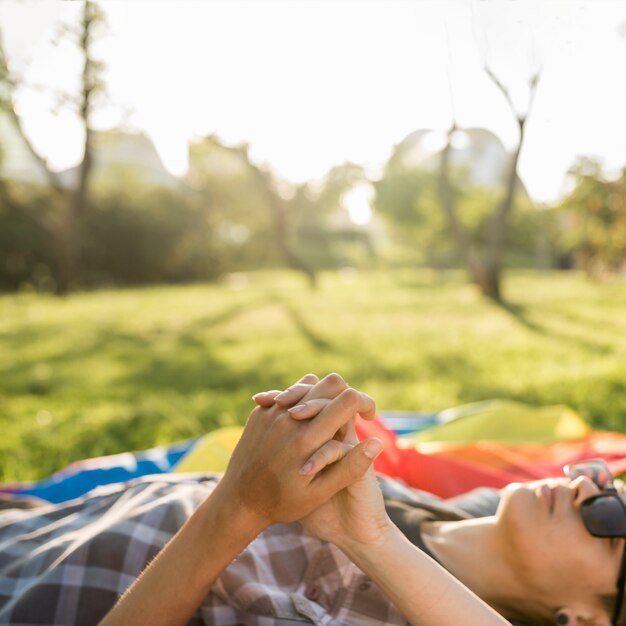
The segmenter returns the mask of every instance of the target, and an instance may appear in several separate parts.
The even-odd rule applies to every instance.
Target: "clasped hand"
[[[385,512],[383,500],[371,467],[373,460],[382,449],[382,443],[374,438],[359,442],[353,425],[357,414],[368,420],[375,416],[375,406],[371,397],[348,387],[340,375],[332,374],[320,381],[314,375],[307,375],[284,392],[274,391],[257,394],[254,398],[258,405],[252,412],[222,482],[243,509],[254,519],[260,530],[273,523],[300,520],[308,531],[322,538],[338,543],[349,541],[369,543],[378,541],[390,523]]]

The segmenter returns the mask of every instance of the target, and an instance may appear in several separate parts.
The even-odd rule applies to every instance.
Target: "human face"
[[[624,545],[624,538],[594,538],[584,526],[580,512],[582,501],[600,492],[598,487],[585,476],[574,479],[551,479],[509,486],[505,491],[497,515],[497,523],[510,564],[530,596],[545,607],[554,610],[561,606],[584,603],[588,607],[598,606],[598,596],[614,593]]]
[[[581,505],[580,512],[584,523],[589,533],[596,537],[615,537],[626,538],[626,507],[622,501],[610,469],[602,459],[592,459],[587,461],[565,466],[562,471],[570,478],[574,479],[580,476],[587,476],[602,492],[585,500]],[[617,584],[617,594],[614,611],[611,620],[613,626],[617,624],[622,611],[626,579],[626,547],[622,556]]]

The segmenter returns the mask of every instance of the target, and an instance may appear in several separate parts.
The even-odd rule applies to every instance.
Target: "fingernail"
[[[288,392],[286,391],[284,391],[280,393],[275,397],[275,400],[280,400],[288,396]]]
[[[252,399],[256,401],[257,399],[262,397],[266,395],[266,393],[264,392],[260,392],[255,394],[252,396]]]
[[[364,453],[367,457],[371,459],[375,459],[379,455],[383,448],[383,446],[381,442],[377,440],[370,440],[364,444],[364,450],[363,448]]]
[[[289,413],[297,413],[302,411],[306,408],[306,404],[299,404],[297,405],[287,409]]]
[[[306,475],[307,474],[312,470],[313,466],[313,462],[309,461],[301,468],[299,473],[302,475]]]

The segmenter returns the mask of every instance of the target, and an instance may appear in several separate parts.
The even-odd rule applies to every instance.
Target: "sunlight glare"
[[[355,224],[360,225],[366,224],[371,220],[372,214],[372,203],[374,195],[374,190],[371,184],[366,183],[362,183],[355,186],[343,195],[342,200],[342,204],[349,214],[350,218]]]

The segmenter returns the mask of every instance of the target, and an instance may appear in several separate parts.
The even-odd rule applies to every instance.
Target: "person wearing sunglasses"
[[[584,524],[587,530],[592,536],[600,538],[619,539],[624,544],[616,586],[617,592],[614,599],[610,594],[606,600],[606,604],[613,605],[611,623],[615,626],[624,622],[619,620],[623,612],[626,578],[626,507],[620,493],[616,487],[614,477],[605,462],[601,459],[592,459],[585,462],[564,466],[564,473],[573,480],[583,477],[589,480],[599,489],[599,493],[588,497],[580,504],[580,513]]]
[[[372,399],[351,389],[336,374],[321,381],[309,374],[284,392],[273,391],[255,395],[257,403],[224,477],[155,477],[111,487],[63,505],[0,513],[0,623],[95,624],[114,605],[101,624],[206,624],[220,626],[291,626],[313,624],[328,626],[443,626],[507,624],[503,618],[527,623],[566,626],[623,626],[625,509],[609,470],[598,461],[568,467],[566,477],[509,486],[498,493],[491,489],[449,502],[404,487],[395,481],[376,478],[369,465],[381,446],[374,440],[357,442],[353,420],[374,415]]]
[[[426,554],[413,546],[389,520],[371,465],[383,445],[378,439],[356,440],[354,419],[375,416],[372,398],[348,387],[338,374],[311,381],[304,400],[313,411],[304,421],[278,404],[253,409],[223,476],[154,476],[97,489],[82,498],[61,504],[36,506],[31,510],[0,511],[0,625],[55,624],[66,626],[304,626],[403,626],[408,622],[422,626],[456,626],[462,622],[487,626],[505,626],[507,621]],[[334,527],[333,545],[304,532],[303,527],[328,533]]]
[[[478,596],[514,623],[568,626],[625,626],[624,589],[626,578],[626,507],[609,469],[601,459],[564,467],[564,477],[509,485],[483,506],[475,507],[472,513],[481,517],[453,519],[459,511],[450,512],[445,509],[388,498],[385,503],[388,516],[414,544],[431,556]],[[267,405],[273,402],[297,406],[307,387],[300,385],[281,393],[269,392],[257,398],[257,402]],[[310,531],[329,541],[337,541],[338,530],[327,531],[328,519],[323,525],[309,525]],[[296,419],[307,419],[316,409],[306,406],[295,413]],[[349,535],[361,521],[356,514],[352,519],[353,527],[343,529]],[[466,510],[472,510],[472,494],[465,499]]]

